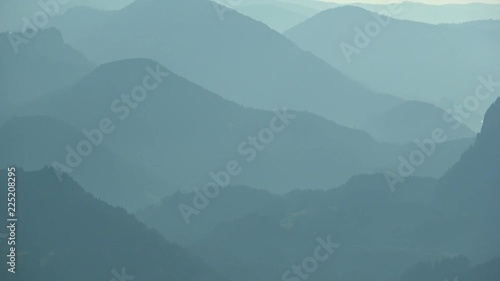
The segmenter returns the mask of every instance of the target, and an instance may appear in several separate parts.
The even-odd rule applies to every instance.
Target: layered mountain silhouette
[[[365,88],[314,56],[301,50],[286,38],[263,24],[244,16],[232,10],[225,12],[222,22],[212,2],[203,0],[182,1],[178,0],[139,0],[119,11],[107,12],[83,8],[70,10],[65,15],[54,20],[54,25],[63,32],[66,41],[90,59],[99,63],[138,57],[150,58],[164,65],[176,73],[228,99],[243,105],[266,109],[281,108],[285,106],[298,110],[306,110],[347,126],[353,126],[361,123],[376,113],[380,113],[401,101],[397,98],[378,94]]]
[[[395,18],[403,20],[409,20],[434,24],[451,23],[462,23],[472,21],[487,20],[491,19],[498,20],[500,19],[500,5],[489,3],[481,3],[475,2],[460,4],[448,4],[432,5],[410,1],[405,1],[398,4],[401,8],[400,12],[394,15]],[[374,12],[387,11],[391,5],[378,5],[362,3],[354,4],[355,5]]]
[[[441,128],[447,136],[447,140],[451,140],[463,138],[470,138],[475,137],[475,133],[459,120],[437,107],[428,103],[413,101],[409,101],[398,105],[375,117],[369,121],[364,127],[368,133],[378,140],[389,142],[405,143],[412,142],[417,139],[420,140],[431,137],[433,130],[437,128]]]
[[[35,22],[42,23],[40,27],[44,29],[50,20],[51,22],[55,18],[64,14],[69,9],[76,6],[85,6],[92,7],[96,9],[112,10],[121,8],[133,2],[133,0],[110,0],[106,1],[90,0],[71,0],[73,1],[57,0],[52,1],[50,0],[41,1],[33,0],[22,0],[18,1],[0,0],[0,32],[9,31],[19,32],[28,27],[27,21],[33,23]],[[41,16],[42,13],[46,15],[47,19],[47,23]],[[38,16],[38,19],[33,19]]]
[[[496,281],[500,280],[500,175],[500,90],[500,13],[500,5],[473,3],[464,5],[382,4],[355,3],[350,7],[331,2],[303,0],[132,0],[122,1],[0,0],[0,95],[0,210],[0,281],[81,281],[86,280],[149,281]]]
[[[303,49],[311,52],[356,80],[375,90],[386,92],[404,98],[431,102],[451,111],[456,104],[463,104],[466,98],[475,95],[478,85],[484,85],[480,92],[485,97],[490,91],[490,97],[473,106],[472,114],[475,118],[469,117],[464,122],[472,123],[473,129],[479,129],[482,115],[498,94],[494,85],[500,75],[499,61],[500,57],[496,49],[499,44],[500,21],[475,22],[449,25],[433,25],[415,22],[398,20],[374,14],[358,7],[346,6],[324,11],[285,32],[285,35]]]
[[[200,188],[214,179],[208,174],[225,170],[227,163],[233,160],[239,162],[242,170],[241,174],[231,179],[231,183],[248,185],[276,192],[284,192],[298,188],[328,188],[342,183],[354,174],[382,169],[379,165],[385,158],[387,165],[396,159],[397,146],[377,142],[364,132],[344,127],[306,112],[285,111],[281,107],[276,113],[245,108],[224,99],[172,73],[151,60],[135,59],[105,64],[72,86],[25,105],[14,111],[27,115],[44,115],[64,120],[80,131],[97,129],[103,118],[109,118],[116,130],[103,136],[102,146],[128,162],[146,169],[154,176],[181,187]],[[144,76],[149,75],[148,66],[170,74],[140,102],[133,102],[133,108],[121,100],[123,95],[130,95],[133,88],[142,83]],[[279,128],[269,139],[270,121]],[[253,144],[249,137],[257,137],[257,145]],[[66,144],[76,148],[77,142]],[[65,145],[59,149],[64,152]],[[267,133],[260,133],[267,128]]]
[[[5,168],[13,164],[18,165],[28,171],[40,169],[45,166],[49,165],[59,169],[55,175],[62,179],[62,173],[67,173],[81,184],[85,189],[96,197],[115,206],[121,206],[132,212],[150,205],[178,189],[151,175],[144,169],[131,163],[111,152],[103,146],[98,146],[92,149],[92,157],[78,160],[79,155],[76,144],[88,139],[82,132],[58,119],[40,116],[12,118],[0,127],[0,153],[2,157],[0,161],[0,167]],[[62,165],[67,165],[67,159],[78,165],[74,168],[68,166],[69,170],[60,167],[56,162]]]
[[[248,16],[256,20],[264,23],[273,29],[279,32],[282,32],[303,21],[312,16],[319,11],[315,7],[308,7],[307,3],[302,3],[299,1],[286,1],[264,0],[259,0],[257,1],[247,1],[233,2],[217,1],[222,5],[226,4],[230,8],[234,9],[240,13]],[[221,12],[222,20],[224,13]],[[232,6],[231,3],[235,3]]]
[[[220,225],[190,248],[216,268],[226,273],[228,278],[234,278],[245,271],[246,280],[272,280],[280,277],[291,265],[299,263],[314,247],[317,238],[331,235],[333,241],[342,245],[315,275],[316,280],[386,280],[422,280],[417,277],[427,276],[431,278],[447,277],[446,273],[469,277],[465,280],[494,280],[499,276],[493,266],[498,250],[498,207],[497,176],[493,171],[498,167],[496,151],[498,123],[498,102],[496,102],[486,116],[483,129],[476,142],[454,167],[438,181],[430,179],[412,178],[399,185],[391,192],[383,175],[361,176],[355,177],[341,187],[327,191],[294,191],[279,197],[257,200],[258,210]],[[487,263],[474,269],[455,265],[429,271],[425,265],[413,266],[422,261],[439,261],[456,255],[466,255],[474,264]],[[168,200],[157,212],[169,218],[167,204],[171,204],[171,212],[180,201]],[[231,212],[231,206],[226,204],[224,211],[216,207],[211,211],[208,206],[203,212]],[[166,229],[169,222],[163,223],[158,219],[151,224],[157,229]],[[473,155],[488,150],[489,155]],[[173,235],[171,231],[161,231],[166,236]],[[261,268],[258,273],[251,268]],[[244,193],[236,188],[233,192]],[[358,260],[354,265],[352,259]],[[202,225],[201,219],[197,228]]]
[[[357,3],[349,3],[350,6],[356,6],[375,13],[383,13],[387,14],[391,9],[397,9],[397,13],[391,13],[391,17],[403,20],[408,20],[433,24],[437,24],[462,23],[471,21],[490,20],[500,20],[500,5],[496,4],[477,3],[457,4],[448,4],[432,5],[408,1],[400,3],[381,4]],[[242,13],[266,24],[277,31],[282,32],[289,29],[317,13],[324,10],[336,8],[342,6],[342,4],[332,2],[314,1],[292,1],[270,0],[248,1],[227,1],[221,0],[219,2]]]
[[[133,278],[151,280],[224,280],[200,260],[179,246],[168,242],[156,232],[151,230],[120,208],[112,207],[88,194],[75,182],[68,178],[61,184],[52,170],[47,168],[33,172],[26,172],[16,168],[18,182],[17,197],[18,201],[17,216],[17,266],[15,275],[7,271],[7,257],[3,255],[0,270],[2,280],[115,280]],[[2,169],[0,178],[7,183],[7,171]],[[4,222],[7,218],[7,212],[2,212],[0,217]],[[2,198],[7,198],[7,189],[2,189]],[[0,205],[7,210],[6,200]]]
[[[241,184],[281,193],[296,189],[323,189],[338,186],[356,174],[381,171],[397,166],[399,154],[407,150],[396,145],[377,142],[364,132],[344,127],[320,117],[305,112],[287,111],[281,108],[275,112],[258,110],[242,107],[224,99],[176,75],[153,61],[144,59],[132,59],[105,64],[69,88],[65,88],[15,109],[16,114],[31,116],[44,115],[63,120],[80,131],[94,132],[104,119],[109,120],[109,126],[114,128],[111,133],[103,133],[102,141],[98,145],[127,162],[146,170],[152,177],[184,189],[200,188],[218,179],[226,182],[223,175],[229,162],[236,161],[242,171],[229,179],[231,184]],[[133,88],[141,84],[152,69],[159,70],[167,76],[140,101],[127,103],[123,96],[130,96]],[[421,175],[441,175],[467,147],[454,146],[449,154],[433,157],[448,165]],[[76,149],[79,142],[71,141],[60,147],[61,153],[65,153],[66,145]],[[94,156],[81,156],[83,164]],[[64,165],[65,158],[61,156],[56,161]],[[82,134],[82,141],[89,138]],[[270,130],[277,126],[275,131]]]
[[[445,220],[439,219],[422,228],[419,233],[424,237],[435,236],[434,245],[445,248],[452,252],[463,254],[477,262],[485,263],[492,259],[497,258],[500,245],[497,238],[500,234],[500,227],[496,219],[500,211],[498,204],[500,196],[498,189],[500,179],[497,174],[498,166],[498,129],[499,111],[499,103],[498,99],[486,113],[483,127],[474,144],[462,156],[459,162],[450,169],[439,181],[432,197],[431,205],[435,208],[446,212],[451,219]],[[465,241],[474,241],[473,245]]]
[[[231,186],[222,192],[213,200],[211,200],[207,208],[202,210],[198,215],[189,217],[189,224],[186,223],[179,208],[180,204],[191,206],[196,193],[190,192],[189,193],[181,192],[176,193],[163,199],[160,204],[151,206],[143,210],[138,211],[136,215],[140,220],[158,231],[165,237],[170,240],[185,246],[191,246],[195,243],[197,243],[204,237],[215,229],[218,225],[240,219],[261,209],[280,201],[280,197],[263,190],[241,186]]]
[[[69,85],[77,81],[93,69],[94,65],[83,56],[65,43],[59,31],[55,29],[41,30],[31,39],[27,38],[23,33],[0,33],[0,67],[0,105],[2,109],[8,105],[29,101],[39,97],[44,94]]]
[[[465,138],[443,142],[445,143],[435,143],[435,149],[430,149],[433,147],[429,144],[425,145],[429,148],[428,156],[426,156],[425,161],[422,165],[416,168],[414,172],[414,176],[427,176],[437,178],[442,177],[448,170],[450,168],[459,161],[462,154],[464,152],[475,142],[475,138]],[[428,143],[432,139],[433,129],[427,133],[426,138],[417,139],[411,142],[404,144],[400,149],[399,155],[403,156],[406,159],[417,151],[422,151],[422,145],[424,142]],[[395,163],[393,167],[399,166],[401,162]],[[442,137],[447,138],[446,134]]]
[[[300,265],[305,257],[311,256],[320,238],[340,245],[314,273],[314,280],[383,280],[394,279],[403,273],[404,269],[425,258],[438,258],[442,254],[435,249],[417,250],[413,230],[419,224],[434,217],[442,218],[444,214],[425,207],[425,203],[431,198],[435,181],[428,179],[412,179],[400,186],[395,193],[391,192],[382,175],[357,177],[338,189],[325,192],[315,191],[297,191],[289,193],[279,201],[235,221],[222,224],[190,249],[214,267],[227,274],[227,277],[240,280],[274,280],[282,278],[283,273],[294,265]],[[241,272],[245,272],[244,277],[237,277]],[[259,271],[251,270],[258,267]]]

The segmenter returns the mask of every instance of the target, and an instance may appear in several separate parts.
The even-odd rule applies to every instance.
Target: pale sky
[[[413,0],[408,2],[416,2],[428,4],[458,4],[477,3],[481,3],[500,4],[500,0]],[[322,0],[325,1],[339,3],[343,4],[346,3],[362,3],[377,4],[398,3],[403,2],[405,1],[389,0]]]

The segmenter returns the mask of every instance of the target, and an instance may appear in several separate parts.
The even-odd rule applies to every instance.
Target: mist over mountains
[[[159,62],[167,68],[191,81],[232,101],[248,106],[264,109],[279,108],[285,106],[299,110],[305,110],[315,113],[344,125],[357,125],[375,113],[379,113],[400,102],[397,98],[372,92],[353,81],[321,60],[301,50],[283,36],[260,23],[232,11],[226,12],[224,21],[219,19],[212,3],[204,0],[184,1],[171,0],[167,1],[149,0],[140,0],[118,12],[99,12],[89,9],[73,10],[54,20],[54,26],[61,30],[66,40],[93,61],[101,63],[133,57],[146,57]],[[95,22],[88,24],[87,18],[97,18]],[[356,103],[360,99],[367,100],[366,104]],[[183,31],[179,31],[178,26],[183,26]],[[133,24],[129,18],[137,19]],[[193,48],[193,46],[203,46],[203,48]],[[131,28],[122,28],[129,24]],[[307,99],[302,93],[307,92]],[[100,48],[93,44],[100,44]]]
[[[400,7],[399,12],[391,16],[398,19],[422,22],[433,24],[452,23],[462,23],[471,21],[488,20],[500,20],[500,8],[498,5],[482,3],[470,3],[466,5],[436,3],[436,5],[428,5],[416,2],[408,1],[404,1],[385,4],[375,4],[359,2],[347,4],[337,3],[334,1],[319,1],[297,0],[290,1],[272,0],[232,1],[219,0],[217,2],[241,13],[264,23],[273,29],[279,32],[283,32],[306,20],[315,14],[325,10],[341,7],[346,5],[359,7],[371,12],[380,13],[385,13],[392,7],[396,6]]]
[[[376,90],[392,94],[407,99],[431,102],[447,110],[455,111],[454,106],[476,92],[478,86],[488,84],[492,77],[499,77],[498,62],[500,58],[496,49],[500,32],[500,22],[491,20],[458,24],[449,24],[433,25],[416,22],[396,20],[390,17],[400,10],[396,9],[387,17],[371,13],[361,8],[348,6],[324,11],[287,31],[285,35],[302,48],[313,53],[350,76]],[[480,104],[473,112],[473,116],[481,116],[499,93],[494,91],[488,101]],[[481,126],[481,117],[469,117],[465,122],[477,131]],[[382,56],[383,52],[391,52],[391,57]],[[377,71],[372,70],[377,67]],[[405,71],[401,71],[404,66]]]
[[[17,104],[35,99],[42,95],[62,87],[68,86],[81,78],[93,69],[96,66],[86,58],[65,43],[59,31],[54,29],[50,29],[42,31],[27,44],[23,44],[14,49],[11,43],[13,39],[12,34],[6,33],[0,33],[0,59],[3,63],[0,66],[0,87],[1,92],[0,99],[2,106],[13,104]]]
[[[112,207],[101,201],[97,200],[87,193],[75,182],[68,177],[62,184],[49,168],[34,172],[16,171],[25,189],[19,189],[18,195],[30,207],[18,212],[19,221],[24,221],[25,228],[17,238],[26,243],[19,246],[18,263],[25,265],[14,276],[6,271],[7,263],[1,265],[1,276],[7,280],[37,279],[42,280],[65,280],[112,279],[118,271],[119,276],[125,272],[125,276],[142,276],[149,279],[159,280],[171,278],[185,280],[221,280],[220,277],[199,260],[177,245],[169,243],[156,232],[148,228],[122,209]],[[2,180],[7,182],[6,173],[2,173]],[[6,191],[2,191],[3,198],[7,197]],[[6,219],[2,212],[2,221]]]
[[[495,281],[500,280],[500,204],[500,101],[499,36],[500,4],[433,5],[408,2],[396,5],[355,4],[347,6],[329,2],[298,0],[213,1],[205,0],[65,1],[55,0],[0,1],[0,208],[0,279],[8,281],[130,280],[220,281]]]

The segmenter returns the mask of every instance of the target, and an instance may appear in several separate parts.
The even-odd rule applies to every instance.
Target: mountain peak
[[[357,6],[349,5],[346,5],[337,7],[327,10],[327,11],[334,12],[340,12],[344,13],[348,12],[353,13],[355,12],[360,13],[365,13],[369,12],[369,11]]]
[[[335,19],[336,20],[340,20],[357,19],[361,17],[370,17],[374,13],[358,6],[346,5],[329,9],[319,13],[317,16],[320,17],[327,17],[331,20]]]
[[[161,68],[165,69],[165,67],[161,65],[157,62],[151,59],[145,58],[133,58],[129,59],[126,59],[114,61],[102,64],[95,69],[95,71],[115,71],[113,72],[121,71],[129,69],[138,69],[145,68],[149,66],[153,66],[160,65]]]
[[[477,140],[478,143],[487,142],[491,143],[496,142],[494,143],[499,143],[500,139],[500,98],[499,97],[490,107],[487,111],[484,118],[483,125],[481,131],[478,135]]]

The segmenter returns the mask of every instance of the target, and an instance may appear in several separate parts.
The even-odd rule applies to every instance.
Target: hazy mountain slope
[[[252,5],[241,7],[237,7],[237,11],[242,14],[250,17],[256,20],[264,23],[273,29],[279,32],[282,32],[295,25],[307,19],[309,17],[305,14],[301,14],[279,7],[272,5],[256,4],[258,5]]]
[[[475,133],[462,123],[448,115],[444,111],[437,107],[427,103],[415,101],[408,101],[392,108],[370,120],[363,128],[371,135],[378,140],[387,142],[402,143],[412,142],[416,139],[420,140],[431,137],[433,130],[437,128],[441,128],[447,136],[449,140],[460,138],[470,138],[475,137]]]
[[[231,10],[226,12],[222,22],[212,2],[203,0],[180,1],[140,0],[118,12],[97,12],[90,9],[73,9],[53,22],[60,29],[70,44],[96,62],[106,62],[127,58],[144,57],[154,59],[180,75],[226,98],[246,106],[269,109],[286,106],[298,110],[306,110],[333,120],[343,125],[355,125],[364,121],[369,117],[399,103],[399,99],[390,96],[378,95],[347,78],[341,73],[319,59],[303,51],[281,35],[262,24]],[[96,18],[96,22],[89,23],[87,18]]]
[[[282,32],[314,15],[318,10],[312,7],[308,7],[306,3],[302,3],[298,1],[262,0],[256,0],[252,1],[246,1],[234,2],[234,4],[228,6],[242,14],[264,23],[273,29],[279,32]],[[226,4],[223,0],[218,2],[222,4]],[[231,4],[232,2],[227,3]]]
[[[409,1],[404,1],[396,5],[401,8],[400,12],[394,15],[394,17],[403,20],[409,20],[434,24],[447,23],[460,23],[472,21],[493,19],[500,20],[500,5],[496,4],[478,3],[456,4],[446,4],[432,5]],[[329,9],[341,6],[341,4],[331,2],[299,0],[300,1],[291,1],[319,11]],[[391,7],[395,7],[394,3],[384,4],[372,4],[357,2],[359,3],[350,3],[351,6],[357,6],[370,11],[375,12],[388,11]]]
[[[497,240],[500,233],[500,227],[498,223],[500,192],[498,188],[500,180],[498,173],[500,152],[498,148],[500,137],[499,128],[500,112],[498,99],[486,113],[483,127],[473,146],[464,153],[459,162],[455,165],[440,179],[433,197],[433,205],[451,214],[457,214],[463,220],[451,223],[440,223],[429,225],[427,229],[422,229],[421,234],[425,236],[439,230],[449,234],[445,237],[441,237],[437,242],[441,247],[450,249],[450,251],[459,251],[471,259],[483,262],[498,256],[500,252],[500,245]],[[463,241],[476,241],[473,245]]]
[[[469,150],[464,153],[460,160],[440,181],[440,187],[436,195],[439,203],[462,212],[471,212],[471,207],[483,214],[499,214],[498,201],[500,198],[500,188],[499,190],[500,176],[497,169],[500,167],[500,150],[498,146],[500,138],[500,102],[498,99],[486,113],[483,127],[481,131],[478,135],[475,143]]]
[[[71,87],[57,92],[49,96],[16,109],[17,114],[51,116],[68,122],[79,130],[91,130],[98,127],[103,118],[109,118],[115,127],[114,131],[104,136],[103,146],[125,160],[150,171],[153,175],[177,186],[188,188],[196,187],[200,188],[213,180],[209,173],[225,170],[228,163],[233,160],[239,162],[242,172],[237,176],[231,178],[231,183],[248,185],[276,192],[284,192],[298,188],[326,188],[343,183],[353,175],[363,172],[377,170],[385,163],[390,163],[397,158],[394,154],[398,147],[376,142],[364,132],[347,128],[306,112],[290,112],[286,115],[281,107],[277,113],[241,107],[199,87],[172,73],[132,109],[123,102],[115,102],[141,83],[148,73],[147,68],[157,69],[157,63],[149,60],[135,59],[105,64]],[[268,137],[270,126],[278,126],[272,138]],[[251,144],[250,136],[258,136],[257,147]],[[128,116],[121,107],[128,107]]]
[[[403,20],[408,20],[433,24],[452,23],[462,23],[472,21],[487,20],[491,19],[496,20],[500,20],[500,5],[496,4],[475,3],[461,4],[449,4],[431,5],[408,1],[405,1],[395,6],[400,8],[399,12],[392,15],[392,17]],[[323,10],[335,8],[343,5],[334,2],[312,1],[290,1],[271,0],[223,2],[221,3],[235,3],[229,6],[241,13],[268,24],[272,28],[281,32],[293,27],[299,23],[282,14],[284,10],[290,10],[303,15],[301,18],[305,16],[304,20]],[[383,13],[388,11],[394,4],[386,4],[349,3],[350,6],[356,6],[377,13]],[[291,9],[295,7],[301,7],[301,9]],[[283,9],[276,9],[272,7],[279,7]],[[265,5],[266,11],[262,9]]]
[[[272,280],[279,277],[290,265],[299,263],[314,247],[314,239],[331,234],[333,241],[342,244],[332,261],[327,260],[326,268],[314,273],[319,280],[355,280],[394,280],[416,261],[436,261],[450,256],[465,255],[475,263],[483,263],[499,256],[500,250],[498,239],[500,232],[498,201],[500,197],[498,190],[498,151],[500,110],[498,100],[487,112],[482,130],[475,143],[449,172],[437,182],[413,179],[397,186],[392,194],[382,176],[356,177],[341,187],[327,192],[292,192],[284,198],[286,202],[261,209],[259,213],[219,226],[193,249],[216,268],[225,269],[229,277],[246,270],[253,273],[252,280]],[[495,280],[496,272],[490,267],[467,280]],[[295,257],[279,266],[266,267],[270,262],[266,258],[277,260],[286,260]],[[412,273],[425,275],[425,271],[417,270]],[[250,268],[265,268],[259,272],[254,272]],[[227,269],[226,265],[232,263],[235,270]],[[291,249],[299,249],[301,253],[290,253]],[[356,259],[355,268],[350,268],[353,259]]]
[[[500,179],[498,172],[500,165],[498,143],[500,139],[499,128],[500,112],[498,99],[488,110],[485,116],[482,130],[478,135],[475,142],[461,157],[458,163],[453,166],[439,181],[432,198],[432,206],[448,213],[450,217],[456,217],[456,219],[439,219],[432,223],[421,226],[418,232],[421,237],[434,237],[433,245],[453,254],[463,254],[475,262],[484,262],[497,257],[500,253],[500,246],[498,239],[500,232],[500,225],[497,218],[500,213],[498,202],[500,198],[499,185]],[[473,245],[467,241],[474,241]]]
[[[497,50],[500,45],[500,21],[494,21],[471,23],[460,25],[435,25],[384,18],[379,19],[390,23],[381,26],[370,12],[356,7],[347,6],[321,12],[304,22],[287,31],[285,35],[303,49],[311,52],[358,81],[362,82],[374,90],[383,91],[400,97],[432,102],[446,109],[453,109],[455,103],[463,104],[465,98],[474,95],[477,86],[481,85],[480,76],[497,82],[500,75],[500,56]],[[479,103],[478,109],[471,110],[474,116],[481,116],[495,98],[491,97]],[[372,24],[380,27],[375,35],[361,39],[367,26],[375,30]],[[481,117],[470,117],[463,121],[473,123],[475,129],[480,129]],[[483,86],[481,93],[486,96],[487,89]],[[348,51],[351,46],[354,50],[352,54]],[[498,90],[491,95],[498,96]],[[489,91],[493,91],[491,85]]]
[[[243,276],[238,280],[273,280],[280,279],[286,270],[291,270],[292,265],[300,265],[305,258],[311,256],[321,238],[341,245],[309,275],[316,280],[387,280],[394,279],[402,273],[403,269],[426,257],[439,257],[440,253],[432,249],[415,250],[416,238],[412,232],[414,227],[433,218],[441,218],[442,214],[425,207],[424,203],[428,201],[432,193],[435,181],[427,179],[413,179],[402,185],[392,194],[382,175],[356,177],[340,188],[325,192],[317,191],[295,191],[287,195],[280,201],[270,204],[256,212],[234,221],[221,224],[191,249],[230,278],[234,278],[243,272]]]
[[[14,1],[8,0],[0,0],[0,32],[9,31],[20,31],[24,28],[26,28],[26,24],[23,18],[25,18],[33,23],[33,19],[36,14],[44,13],[47,15],[48,21],[52,21],[56,17],[62,15],[68,9],[77,6],[88,6],[93,8],[106,10],[111,9],[118,9],[130,4],[134,0],[109,0],[105,1],[93,0],[79,0],[65,1],[61,0],[51,1],[23,0],[18,0]],[[45,24],[42,28],[46,28]]]
[[[157,202],[165,196],[177,190],[173,187],[147,173],[143,168],[135,166],[103,147],[95,147],[92,152],[92,157],[86,158],[68,174],[73,177],[91,193],[98,198],[103,200],[110,204],[123,207],[132,212],[139,208],[143,208]],[[0,127],[0,167],[5,168],[9,165],[15,164],[27,170],[35,170],[54,163],[54,160],[65,165],[65,160],[68,155],[74,160],[77,151],[76,144],[88,138],[83,133],[63,122],[55,119],[41,116],[13,118]],[[73,152],[67,152],[68,145]],[[62,168],[61,173],[66,171]]]
[[[435,150],[431,149],[429,144],[426,144],[426,148],[430,150],[429,155],[425,154],[425,161],[421,166],[415,167],[414,176],[426,176],[433,177],[437,179],[442,177],[449,169],[459,161],[462,154],[475,142],[475,138],[465,138],[463,139],[459,139],[443,142],[445,143],[435,143]],[[421,147],[414,141],[402,146],[399,154],[408,160],[411,154],[416,151],[423,151]],[[432,139],[432,129],[424,139],[419,139],[421,145],[424,140]],[[397,167],[401,163],[399,158],[397,163],[392,166]]]
[[[436,24],[445,23],[461,23],[471,21],[493,19],[500,20],[500,5],[496,4],[477,3],[459,4],[452,4],[430,5],[409,1],[400,2],[401,10],[402,11],[393,17],[400,19]],[[388,5],[376,5],[360,3],[355,5],[374,12],[378,12],[382,10],[387,10]]]
[[[69,46],[65,44],[59,31],[52,29],[37,32],[37,35],[26,43],[18,46],[19,51],[17,54],[9,39],[20,35],[20,33],[0,33],[0,83],[0,104],[2,107],[21,102],[32,100],[46,93],[68,85],[76,81],[85,75],[93,68],[93,64],[80,54]]]
[[[443,182],[415,179],[399,185],[392,194],[382,176],[356,177],[341,187],[327,192],[311,191],[296,191],[286,195],[282,201],[261,209],[254,214],[219,226],[192,249],[215,267],[233,277],[244,271],[249,280],[275,280],[293,265],[299,264],[311,254],[317,244],[314,240],[331,235],[332,241],[342,245],[313,273],[316,280],[395,280],[418,261],[437,261],[449,256],[466,255],[475,263],[487,261],[498,256],[498,203],[498,195],[494,192],[484,192],[483,196],[474,195],[467,200],[467,206],[458,213],[449,208],[449,201],[457,201],[451,194],[445,194],[438,203],[433,205],[436,189],[440,195]],[[484,175],[461,171],[461,177],[455,177],[454,187],[464,189],[469,181],[483,182]],[[495,280],[496,272],[490,267],[483,272],[476,272],[478,276],[484,275],[490,278],[475,279],[471,277],[467,280]],[[428,276],[423,268],[417,268],[404,280],[422,280],[422,278],[412,279],[412,276]],[[498,163],[486,162],[489,167],[484,173],[489,174],[498,168]],[[488,138],[493,143],[499,143],[495,138]],[[490,118],[499,117],[489,113]],[[490,157],[496,159],[494,152]],[[251,270],[258,267],[259,271]]]
[[[18,228],[16,240],[17,254],[17,271],[15,275],[7,272],[6,256],[2,258],[0,269],[2,280],[38,280],[42,281],[57,280],[105,280],[120,279],[121,273],[145,280],[222,280],[216,274],[198,259],[179,246],[168,242],[156,232],[151,230],[121,209],[112,207],[88,194],[75,182],[67,177],[63,183],[59,182],[53,171],[46,169],[34,172],[24,172],[17,167],[16,178],[18,183],[17,194],[17,207]],[[0,179],[7,183],[7,171],[2,169]],[[7,188],[1,190],[2,198],[6,198]],[[6,212],[1,212],[0,218],[6,222]],[[6,200],[1,203],[2,209],[7,210]]]
[[[291,0],[293,1],[273,0],[254,0],[247,2],[242,1],[240,5],[232,5],[237,11],[239,7],[242,7],[256,5],[271,5],[294,12],[295,13],[312,16],[313,14],[317,12],[317,7],[311,6],[309,1],[297,1]]]
[[[176,193],[162,200],[159,205],[155,205],[140,211],[136,215],[139,220],[156,229],[165,237],[169,240],[188,246],[198,241],[212,231],[220,224],[238,219],[255,212],[268,205],[281,199],[280,197],[269,192],[247,187],[228,187],[216,198],[212,200],[207,208],[201,211],[199,215],[191,216],[187,225],[179,209],[180,204],[192,205],[194,193]]]

